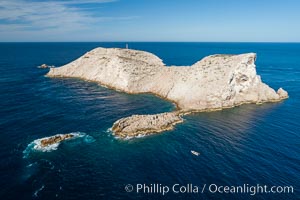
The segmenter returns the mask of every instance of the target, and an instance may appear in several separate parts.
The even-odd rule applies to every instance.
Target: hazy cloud
[[[37,1],[15,0],[0,0],[0,21],[2,22],[0,25],[0,34],[13,32],[15,35],[17,31],[21,34],[23,32],[40,32],[44,34],[47,34],[46,30],[51,30],[53,34],[53,29],[59,31],[60,33],[74,31],[80,31],[84,29],[92,29],[100,23],[104,21],[121,20],[128,20],[136,18],[135,16],[124,16],[120,17],[108,16],[99,16],[94,13],[80,7],[81,4],[100,4],[114,2],[116,0],[84,0],[62,1]],[[0,38],[2,41],[1,35]]]

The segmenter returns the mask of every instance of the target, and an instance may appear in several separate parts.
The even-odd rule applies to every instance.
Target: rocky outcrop
[[[94,138],[82,132],[72,132],[70,133],[62,134],[58,134],[51,136],[37,139],[28,144],[26,149],[23,151],[24,155],[24,158],[26,158],[32,153],[37,151],[40,152],[50,152],[58,149],[59,146],[62,142],[67,141],[73,140],[81,138],[83,139],[83,142],[89,143],[94,142]]]
[[[51,68],[47,76],[52,77],[75,77],[98,82],[103,85],[129,93],[152,93],[176,103],[178,109],[184,112],[193,111],[204,111],[215,110],[232,107],[246,103],[258,103],[279,101],[288,97],[287,92],[280,88],[277,92],[261,81],[260,76],[256,74],[255,61],[256,57],[256,53],[251,53],[236,55],[216,55],[208,56],[197,62],[191,66],[165,66],[161,59],[154,55],[147,52],[127,49],[105,48],[96,48],[74,61],[68,64],[58,68]],[[148,118],[143,115],[139,121],[148,120]],[[143,129],[139,126],[138,130]],[[147,129],[148,125],[143,128]]]
[[[46,64],[43,64],[37,67],[38,68],[43,69],[52,68],[55,66],[50,66]]]
[[[280,99],[283,99],[288,98],[288,94],[287,91],[286,91],[281,88],[280,87],[277,91],[277,95],[278,94]]]
[[[168,130],[171,130],[175,124],[180,123],[184,120],[181,117],[179,112],[167,112],[169,113],[165,113],[150,115],[133,115],[129,117],[123,118],[115,122],[112,127],[112,130],[116,136],[123,138],[130,137],[134,137],[146,135],[154,133],[157,133]]]
[[[55,144],[60,143],[61,141],[69,139],[74,137],[75,135],[71,133],[67,134],[60,134],[45,138],[41,139],[40,142],[41,147],[45,147]]]

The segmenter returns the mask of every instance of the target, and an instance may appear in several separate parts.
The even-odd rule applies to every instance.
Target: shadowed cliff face
[[[47,76],[52,77],[75,77],[98,82],[103,85],[129,93],[143,93],[150,92],[174,102],[182,112],[195,111],[205,111],[214,110],[231,107],[247,103],[258,103],[279,101],[288,97],[287,92],[280,88],[277,93],[271,88],[262,82],[260,77],[256,73],[255,64],[256,54],[252,53],[236,55],[214,55],[206,57],[191,66],[165,66],[161,59],[150,53],[142,51],[112,48],[108,49],[102,48],[96,48],[74,61],[68,64],[58,68],[51,68]],[[151,124],[151,122],[145,124],[145,131]],[[144,129],[139,126],[139,130]]]

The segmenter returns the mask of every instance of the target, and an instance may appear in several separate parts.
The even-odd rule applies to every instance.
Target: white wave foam
[[[127,136],[123,139],[125,140],[129,140],[135,137],[130,136]],[[120,137],[117,138],[120,139]]]
[[[135,137],[138,138],[142,138],[146,136],[145,134],[139,134]]]
[[[105,131],[108,133],[113,133],[112,130],[112,128],[109,128]]]
[[[31,163],[26,166],[28,168],[29,168],[36,164],[36,161],[35,163]]]
[[[86,135],[85,134],[84,141],[84,142],[89,143],[95,142],[95,140],[92,136]]]
[[[44,189],[45,185],[42,185],[40,188],[35,191],[33,195],[34,197],[38,197],[38,193]]]

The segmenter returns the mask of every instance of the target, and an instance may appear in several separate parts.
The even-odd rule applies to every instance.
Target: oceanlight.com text
[[[290,194],[294,193],[294,186],[271,186],[258,184],[254,185],[246,184],[233,186],[229,186],[214,184],[205,184],[201,185],[189,184],[184,184],[186,185],[180,184],[167,185],[156,183],[152,184],[136,184],[134,185],[128,184],[124,187],[126,192],[131,192],[139,194],[151,194],[166,195],[170,193],[177,194],[185,194],[183,193],[192,194],[201,194],[205,193],[218,194],[248,194],[252,196],[259,194]]]

